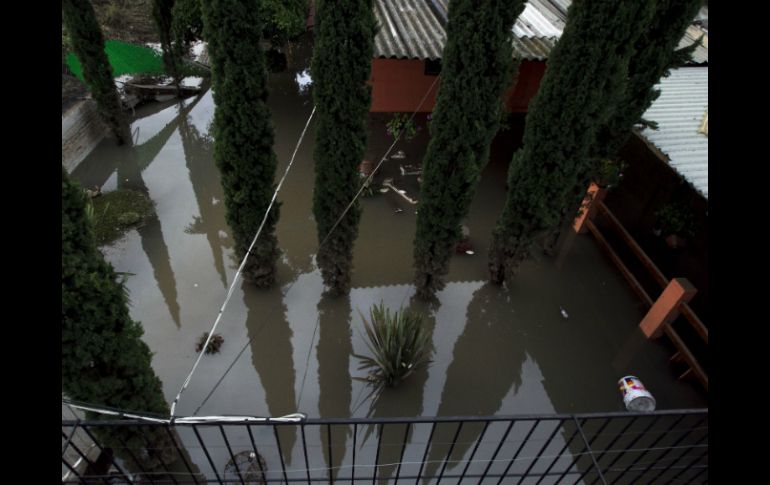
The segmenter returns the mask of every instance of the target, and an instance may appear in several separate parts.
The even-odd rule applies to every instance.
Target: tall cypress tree
[[[602,166],[619,167],[619,162],[616,158],[620,150],[631,135],[633,126],[641,121],[644,113],[659,95],[659,90],[654,89],[654,85],[673,68],[681,67],[687,63],[699,42],[677,50],[677,45],[700,8],[701,0],[657,0],[652,19],[633,47],[628,69],[628,77],[623,95],[616,104],[605,125],[600,128],[595,143],[592,162],[580,179],[580,183],[574,189],[572,202],[564,212],[561,223],[555,229],[557,233],[567,227],[573,220],[576,212],[585,196],[586,190],[592,179],[599,182],[603,175],[601,171]],[[549,242],[554,243],[556,239],[555,234]]]
[[[62,0],[62,14],[64,23],[70,36],[72,48],[82,65],[83,76],[97,105],[99,112],[109,128],[116,137],[119,144],[130,142],[130,135],[119,97],[113,79],[112,70],[104,49],[104,38],[93,8],[89,0]]]
[[[96,245],[91,224],[86,213],[86,202],[83,190],[70,179],[62,166],[62,388],[70,398],[94,404],[108,406],[130,411],[154,413],[168,416],[169,408],[163,394],[161,382],[151,367],[151,352],[141,338],[143,331],[139,323],[132,320],[129,314],[126,289],[111,265],[104,260]],[[142,462],[139,466],[152,468],[163,462],[167,464],[176,459],[167,447],[174,447],[163,430],[146,433],[150,440],[149,446],[141,433],[133,428],[98,428],[93,429],[105,443],[114,449],[117,455],[133,463],[132,455],[126,452],[126,448],[146,450],[146,453],[135,453]],[[89,419],[100,419],[104,416],[89,413]]]
[[[447,273],[453,248],[459,239],[461,221],[466,216],[482,171],[488,160],[491,141],[498,129],[502,105],[501,98],[512,77],[514,65],[512,54],[512,26],[524,6],[524,1],[486,0],[481,2],[468,0],[452,0],[448,14],[447,41],[443,54],[442,80],[431,126],[431,138],[423,163],[423,178],[414,249],[417,293],[422,298],[429,298],[444,286],[443,278]]]
[[[273,148],[274,136],[270,112],[267,106],[267,74],[263,53],[260,47],[262,24],[260,2],[253,0],[202,0],[205,34],[208,41],[212,68],[213,93],[216,106],[214,121],[214,157],[221,174],[225,197],[227,222],[232,230],[236,245],[236,253],[239,258],[244,257],[262,221],[275,189],[274,178],[277,164]],[[274,232],[279,213],[277,202],[272,208],[257,242],[248,257],[243,277],[259,287],[268,287],[275,282],[275,265],[279,252]]]
[[[688,62],[692,53],[699,43],[697,42],[681,49],[676,48],[700,8],[702,0],[658,0],[652,19],[635,44],[628,68],[628,79],[622,100],[617,106],[604,127],[600,130],[596,145],[596,155],[598,159],[615,157],[630,135],[634,125],[640,122],[643,114],[661,93],[653,87],[662,77],[667,76],[670,69],[680,67]]]
[[[569,10],[567,24],[561,38],[550,54],[547,69],[538,93],[532,101],[526,122],[522,148],[514,156],[509,169],[508,182],[509,191],[505,206],[494,231],[490,252],[489,268],[491,281],[499,284],[511,277],[521,263],[529,254],[529,250],[535,239],[551,231],[558,225],[567,206],[572,202],[575,188],[592,165],[597,136],[624,97],[627,84],[629,60],[636,42],[649,23],[655,3],[632,0],[584,0],[574,2]]]
[[[172,16],[172,11],[175,1],[173,0],[153,0],[152,14],[160,37],[164,64],[167,74],[173,77],[175,83],[180,83],[180,64],[179,49],[175,48],[173,44],[174,36],[172,30],[173,17]]]
[[[330,295],[345,294],[349,291],[353,244],[357,235],[361,209],[356,204],[349,210],[324,244],[327,235],[359,189],[359,175],[357,169],[363,158],[367,141],[366,125],[371,99],[370,88],[367,84],[370,73],[374,42],[375,24],[371,0],[352,0],[348,2],[336,2],[322,0],[317,3],[317,31],[311,68],[314,82],[314,97],[318,113],[315,153],[315,182],[313,211],[316,219],[319,247],[317,261]]]

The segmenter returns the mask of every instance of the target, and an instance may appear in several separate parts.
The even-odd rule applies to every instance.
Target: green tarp
[[[105,49],[115,77],[124,74],[142,73],[161,74],[165,71],[161,55],[151,48],[114,40],[107,40],[105,43]],[[79,61],[74,53],[70,53],[67,58],[67,64],[71,72],[79,79],[83,81],[82,69]]]

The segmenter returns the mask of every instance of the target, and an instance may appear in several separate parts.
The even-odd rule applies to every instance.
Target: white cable
[[[395,138],[393,142],[374,169],[362,184],[358,192],[345,209],[319,245],[319,249],[327,241],[331,234],[363,191],[371,181],[376,173],[404,132],[408,123],[412,121],[412,120],[423,104],[439,79],[438,75],[425,94],[418,106],[412,114],[408,121],[404,125]]]
[[[253,239],[234,277],[225,299],[219,311],[214,323],[202,348],[191,370],[171,405],[170,415],[174,417],[175,408],[182,394],[186,389],[211,340],[223,314],[224,310],[232,295],[239,277],[264,226],[281,187],[292,165],[299,147],[305,135],[307,129],[316,109],[314,106],[298,141],[284,174],[275,190],[271,200],[256,234]]]
[[[318,247],[319,248],[326,242],[333,231],[362,192],[365,187],[371,180],[399,139],[405,130],[406,124],[397,135],[394,141],[385,153],[378,164],[362,185],[358,192],[334,224]],[[409,119],[410,122],[413,119],[417,112],[424,103],[430,93],[436,84],[439,78],[437,77],[426,92],[418,106]],[[189,380],[189,377],[182,389],[172,405],[171,414],[173,415],[176,403]],[[223,375],[223,377],[229,372],[235,362],[242,355],[239,353],[228,368]],[[204,399],[204,403],[200,405],[194,414],[202,407],[211,395],[209,392],[209,396]],[[295,280],[284,293],[284,297],[293,286],[294,286]],[[220,377],[220,381],[213,387],[212,391],[218,387],[222,380]],[[312,341],[308,354],[308,359],[309,359],[312,348]],[[208,334],[210,339],[213,331],[213,330]],[[298,400],[298,405],[301,398],[301,391]],[[314,106],[312,115],[316,111]],[[318,319],[315,326],[317,330]],[[298,148],[295,148],[295,155]],[[302,135],[304,137],[304,129]],[[315,329],[314,331],[314,339],[315,337]],[[208,340],[205,344],[208,345]],[[294,158],[293,154],[292,161]],[[203,347],[205,350],[206,346]],[[307,123],[305,128],[307,128]],[[301,142],[302,137],[300,139]]]
[[[76,404],[63,399],[64,403],[71,407],[104,415],[109,415],[149,422],[164,424],[201,424],[214,421],[219,422],[260,423],[280,422],[281,423],[296,423],[301,422],[307,418],[303,413],[294,413],[278,417],[231,416],[209,416],[195,417],[163,418],[158,418],[145,415],[124,412],[105,408],[93,405]]]

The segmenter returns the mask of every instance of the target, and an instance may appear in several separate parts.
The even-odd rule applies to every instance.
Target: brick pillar
[[[581,234],[587,232],[586,221],[594,218],[596,210],[594,203],[597,201],[602,201],[605,199],[608,189],[599,187],[596,183],[592,182],[591,183],[581,206],[581,211],[575,219],[572,226],[575,232]]]
[[[657,338],[662,335],[663,327],[674,320],[678,316],[679,312],[678,308],[683,303],[689,302],[698,290],[685,278],[674,278],[669,283],[660,296],[650,309],[639,325],[641,329],[648,338]]]
[[[556,263],[557,268],[561,268],[575,241],[577,234],[587,232],[586,220],[593,219],[597,208],[593,205],[594,201],[601,201],[606,197],[607,189],[601,188],[596,184],[592,182],[587,191],[582,203],[579,211],[571,226],[563,230],[556,245],[558,255]]]

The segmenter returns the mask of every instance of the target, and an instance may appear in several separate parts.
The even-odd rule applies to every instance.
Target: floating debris
[[[391,155],[390,159],[397,159],[395,160],[405,159],[406,157],[406,155],[404,151],[402,150],[398,150],[395,154]]]
[[[389,192],[390,190],[389,188],[383,187],[384,188],[380,188],[379,192],[384,194],[385,193]]]
[[[560,311],[562,316],[566,319],[570,317],[569,316],[565,309],[561,307],[560,306]]]
[[[225,339],[219,334],[213,334],[213,335],[206,348],[205,353],[210,354],[219,353],[221,346]],[[208,332],[204,332],[199,339],[196,345],[196,352],[201,352],[205,343],[208,338],[209,334]]]
[[[473,255],[475,254],[474,251],[470,250],[467,250],[466,249],[465,254],[469,255]]]
[[[399,208],[396,208],[395,211],[395,213],[399,213],[403,212],[403,209]]]

